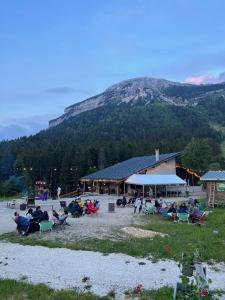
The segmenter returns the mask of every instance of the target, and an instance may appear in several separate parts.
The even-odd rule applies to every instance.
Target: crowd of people
[[[175,222],[179,214],[188,214],[189,220],[190,222],[194,222],[200,219],[206,212],[200,209],[199,202],[198,200],[190,197],[187,202],[183,202],[178,205],[177,202],[174,202],[170,205],[165,201],[162,198],[154,200],[154,204],[150,198],[146,203],[146,206],[154,206],[155,212],[160,214],[161,215],[167,217],[171,217]]]
[[[25,235],[41,230],[39,224],[43,221],[52,221],[54,225],[59,225],[65,223],[69,213],[74,217],[79,217],[88,214],[86,215],[92,214],[98,212],[99,208],[100,208],[100,204],[98,200],[92,200],[94,201],[88,200],[83,201],[80,199],[75,199],[70,202],[68,206],[65,205],[63,208],[63,213],[60,213],[55,210],[52,210],[52,216],[50,217],[48,211],[42,211],[40,206],[38,206],[33,210],[32,208],[28,209],[28,210],[25,216],[21,216],[18,212],[15,212],[13,219],[17,225],[17,230],[20,234]]]
[[[135,198],[131,198],[127,201],[126,197],[124,195],[122,199],[117,199],[116,203],[118,207],[133,206],[134,210],[134,214],[143,212],[148,208],[152,208],[153,211],[163,216],[170,217],[175,221],[177,218],[178,214],[188,214],[189,216],[189,220],[194,223],[196,219],[197,220],[202,217],[205,212],[200,209],[199,206],[199,201],[196,199],[190,197],[187,202],[182,202],[179,206],[176,201],[171,204],[167,203],[166,201],[161,198],[156,199],[148,198],[144,199],[140,197]]]
[[[40,225],[39,227],[40,222],[45,221],[49,221],[50,219],[49,215],[47,211],[42,211],[40,206],[37,206],[35,210],[31,209],[33,208],[28,209],[28,210],[25,216],[21,216],[18,212],[15,212],[14,215],[13,219],[17,225],[17,230],[20,234],[24,235],[28,235],[29,233],[33,233],[40,230]],[[66,211],[65,211],[61,214],[57,213],[54,209],[52,212],[52,216],[51,220],[53,223],[55,225],[64,223],[68,216],[68,212]]]
[[[70,212],[73,217],[78,217],[82,216],[86,214],[91,214],[95,213],[99,210],[100,206],[99,201],[97,200],[92,200],[94,201],[88,200],[82,201],[81,199],[77,199],[72,201],[71,201],[68,206],[64,208],[65,211]]]

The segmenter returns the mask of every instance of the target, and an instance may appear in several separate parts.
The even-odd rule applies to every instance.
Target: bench
[[[15,208],[16,200],[11,200],[13,201],[7,202],[7,207],[10,208]]]
[[[52,221],[42,221],[39,223],[40,227],[40,233],[48,231],[52,231],[53,223]]]

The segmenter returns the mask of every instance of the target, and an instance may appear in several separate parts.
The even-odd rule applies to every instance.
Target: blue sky
[[[62,114],[65,107],[99,93],[114,83],[133,77],[146,76],[198,83],[225,81],[225,20],[224,16],[225,6],[225,0],[123,0],[118,1],[88,0],[79,1],[73,0],[13,0],[5,1],[1,0],[0,5],[0,139],[12,138],[26,134],[32,134],[47,126],[49,120]]]

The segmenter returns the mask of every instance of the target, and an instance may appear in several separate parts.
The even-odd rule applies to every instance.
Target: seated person
[[[85,200],[83,210],[83,214],[87,214],[87,208],[88,200]]]
[[[94,203],[94,207],[97,209],[101,208],[100,207],[99,201],[97,200],[95,200]]]
[[[159,202],[161,206],[162,206],[163,202],[164,204],[164,199],[163,201],[162,197],[160,197]]]
[[[133,198],[133,197],[129,199],[127,203],[129,205],[133,205],[135,202],[136,198]]]
[[[36,221],[38,220],[36,220],[32,218],[33,219],[30,219],[29,223],[29,227],[27,233],[27,234],[29,233],[33,233],[40,230],[40,227],[38,222]]]
[[[82,200],[80,199],[79,198],[78,203],[79,207],[82,208],[83,208],[84,204]]]
[[[23,235],[27,233],[29,226],[29,221],[26,217],[20,216],[18,212],[16,212],[14,213],[14,217],[13,219],[17,225],[17,230],[20,234],[24,234]]]
[[[145,206],[147,206],[147,204],[150,204],[148,203],[152,204],[152,201],[150,197],[147,197],[145,201]]]
[[[159,212],[161,208],[161,206],[158,200],[156,198],[155,203],[156,212],[159,213]]]
[[[190,213],[190,217],[189,215],[191,221],[194,222],[192,221],[197,220],[201,218],[204,213],[201,212],[199,208],[195,205],[192,205]]]
[[[59,224],[67,223],[66,222],[67,217],[68,219],[68,211],[65,210],[63,214],[59,216]]]
[[[171,206],[167,212],[167,214],[173,218],[175,220],[177,216],[177,205],[175,201]]]
[[[188,204],[193,205],[195,205],[200,202],[198,200],[191,197],[189,197],[188,200]]]
[[[53,217],[56,217],[54,218],[59,219],[59,215],[54,209],[52,212]]]
[[[116,204],[117,206],[121,206],[122,205],[122,201],[124,200],[120,199],[117,199]]]
[[[187,213],[188,212],[188,208],[185,203],[182,203],[179,208],[178,211],[178,213]]]
[[[155,207],[153,203],[152,204],[151,200],[147,201],[145,201],[145,206],[146,208],[151,207]]]
[[[26,214],[26,218],[30,221],[32,219],[33,219],[32,213],[33,215],[33,210],[31,207]]]
[[[53,210],[52,213],[52,220],[54,224],[59,224],[60,223],[59,220],[59,214],[55,211],[57,210]]]
[[[94,206],[92,202],[90,201],[87,205],[87,212],[88,214],[95,213],[97,210]]]
[[[42,215],[41,217],[40,215],[39,222],[44,221],[49,221],[49,216],[47,211],[44,211]]]
[[[43,214],[42,210],[41,210],[40,206],[37,206],[35,211],[34,211],[32,215],[33,217],[33,219],[37,220],[39,223],[39,221],[41,218]]]
[[[83,208],[79,206],[79,205],[77,200],[75,200],[72,207],[70,211],[73,216],[81,216],[83,213]]]

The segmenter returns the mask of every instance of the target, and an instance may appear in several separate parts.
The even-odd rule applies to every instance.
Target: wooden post
[[[166,187],[166,198],[168,198],[167,191],[167,184]]]
[[[143,186],[143,199],[144,197],[144,184]]]
[[[156,184],[155,186],[155,199],[157,199],[157,193],[156,195],[157,190],[156,189]]]

